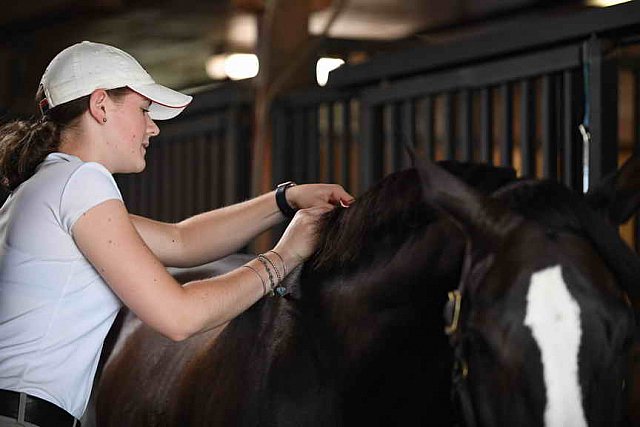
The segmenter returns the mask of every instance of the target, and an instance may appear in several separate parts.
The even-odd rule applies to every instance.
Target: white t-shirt
[[[62,153],[49,154],[31,178],[20,185],[9,197],[0,210],[0,388],[24,392],[47,400],[66,410],[79,419],[86,408],[104,339],[121,305],[120,301],[76,246],[71,231],[75,222],[84,212],[109,199],[123,200],[114,179],[105,167],[97,163],[85,162],[74,156]]]

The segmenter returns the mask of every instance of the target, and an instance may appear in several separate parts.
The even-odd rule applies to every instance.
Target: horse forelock
[[[521,216],[553,231],[565,231],[580,234],[584,231],[584,226],[579,219],[577,214],[581,209],[588,208],[581,196],[557,182],[545,180],[522,180],[507,185],[495,192],[493,196]]]
[[[598,254],[615,276],[622,290],[628,293],[632,299],[640,301],[640,290],[637,285],[637,281],[640,276],[640,259],[622,240],[616,229],[609,224],[602,214],[594,210],[583,196],[554,181],[522,180],[506,186],[495,192],[493,196],[503,202],[510,208],[526,219],[531,220],[546,228],[549,233],[568,232],[587,239]]]

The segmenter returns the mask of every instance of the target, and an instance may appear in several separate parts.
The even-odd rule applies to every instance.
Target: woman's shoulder
[[[55,152],[48,155],[39,167],[34,177],[37,181],[40,177],[40,181],[49,182],[50,180],[59,181],[64,185],[75,175],[79,174],[86,178],[91,176],[100,177],[106,177],[108,181],[112,181],[113,177],[104,165],[97,162],[86,162],[75,156],[68,154],[59,152]]]

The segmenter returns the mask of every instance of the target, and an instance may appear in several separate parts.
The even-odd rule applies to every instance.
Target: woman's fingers
[[[340,186],[336,186],[339,187],[335,190],[334,197],[338,198],[338,202],[341,206],[345,207],[349,207],[348,206],[355,201],[355,198],[349,193]]]
[[[301,209],[322,206],[329,204],[335,206],[339,205],[345,207],[349,206],[356,199],[341,186],[337,184],[306,184],[289,188],[287,191],[287,200],[294,206]]]
[[[315,251],[317,240],[317,227],[321,216],[335,208],[333,205],[327,204],[299,210],[283,234],[277,246],[278,252],[282,251],[285,254],[292,255],[301,262],[308,258]]]

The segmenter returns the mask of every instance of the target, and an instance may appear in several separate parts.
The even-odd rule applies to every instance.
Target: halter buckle
[[[461,293],[459,290],[455,290],[448,293],[448,300],[445,306],[445,321],[446,323],[444,332],[448,335],[454,334],[458,329],[461,305]]]

